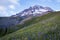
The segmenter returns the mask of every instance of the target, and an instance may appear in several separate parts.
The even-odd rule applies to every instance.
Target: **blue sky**
[[[5,16],[10,16],[20,12],[27,8],[29,8],[31,6],[36,5],[47,6],[53,9],[53,10],[60,11],[60,0],[0,0],[0,17]]]

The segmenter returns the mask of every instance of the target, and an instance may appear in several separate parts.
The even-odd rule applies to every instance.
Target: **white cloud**
[[[3,11],[7,9],[5,7],[0,5],[0,11]]]
[[[15,9],[15,7],[16,6],[12,5],[7,6],[12,9]]]
[[[8,0],[9,2],[15,4],[19,4],[19,1],[21,0]]]
[[[4,16],[2,15],[7,16],[8,16],[9,13],[11,15],[15,13],[16,14],[15,10],[20,6],[20,5],[19,1],[21,0],[0,0],[0,16]],[[2,5],[2,6],[1,7],[1,5]]]
[[[3,16],[7,16],[8,15],[6,11],[6,7],[1,5],[0,6],[0,17]]]

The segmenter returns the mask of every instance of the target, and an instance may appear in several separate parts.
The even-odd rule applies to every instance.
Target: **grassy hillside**
[[[25,21],[22,20],[23,23],[17,25],[12,28],[12,27],[9,28],[8,31],[9,29],[8,33],[10,33],[16,31],[16,27],[17,29],[17,30],[22,28],[27,27],[30,25],[37,23],[40,21],[44,20],[51,17],[54,17],[52,16],[56,14],[50,14],[52,13],[45,15],[44,15],[40,17],[41,16],[35,17],[33,17],[29,19],[27,18],[29,20],[23,20]],[[48,18],[48,16],[49,16],[49,17]],[[14,29],[13,30],[13,28],[14,28]]]
[[[29,26],[27,26],[13,33],[6,35],[5,36],[0,38],[0,40],[60,40],[59,36],[60,38],[60,12],[52,12],[54,13],[50,13],[46,15],[43,15],[43,16],[32,19],[29,21],[25,21],[26,24],[23,26],[27,25]],[[29,25],[27,24],[31,24]],[[18,24],[17,26],[19,26]]]
[[[4,29],[2,29],[2,32],[1,32],[2,34],[0,35],[1,36],[1,35],[5,35],[16,31],[25,27],[27,27],[30,25],[37,23],[37,22],[47,19],[48,17],[49,16],[49,19],[51,17],[55,14],[52,15],[50,14],[51,16],[49,16],[49,14],[45,15],[41,17],[39,16],[39,17],[31,17],[31,18],[27,18],[27,20],[25,18],[24,21],[22,20],[22,23],[15,26],[10,26],[11,27],[5,28],[5,30]],[[20,18],[19,17],[16,17],[17,20],[20,20]],[[13,21],[14,21],[14,20]],[[3,31],[4,31],[4,32]],[[6,32],[5,32],[6,31]],[[3,32],[3,33],[2,32]]]

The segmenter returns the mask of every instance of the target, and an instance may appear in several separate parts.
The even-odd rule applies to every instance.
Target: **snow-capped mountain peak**
[[[49,12],[53,12],[54,11],[50,8],[48,7],[38,6],[40,5],[36,5],[31,7],[27,9],[26,9],[18,14],[17,15],[17,16],[21,17],[25,16],[23,17],[33,16],[37,16],[45,14]]]

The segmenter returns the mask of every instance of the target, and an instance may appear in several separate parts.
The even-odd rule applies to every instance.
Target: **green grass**
[[[47,19],[49,15],[49,18],[54,16],[53,15],[55,15],[55,14],[52,14],[52,15],[51,14],[48,14],[40,17],[40,16],[39,17],[34,17],[32,18],[23,22],[23,24],[19,24],[15,26],[9,27],[7,28],[7,31],[6,34],[8,34],[16,31],[22,28],[21,28],[28,27],[29,25],[34,24],[40,21]],[[17,17],[17,19],[20,19]],[[2,34],[3,35],[5,32]],[[50,15],[51,15],[51,16]],[[13,29],[14,28],[14,29]]]
[[[32,19],[30,21],[25,21],[25,25],[24,26],[26,25],[26,27],[22,28],[19,30],[15,32],[12,33],[4,36],[4,37],[1,37],[0,39],[2,40],[60,40],[59,36],[60,37],[60,12],[53,12],[53,13],[49,13],[50,14],[44,15],[40,17],[36,17]],[[28,24],[29,24],[29,25]],[[27,26],[28,25],[28,26]]]

